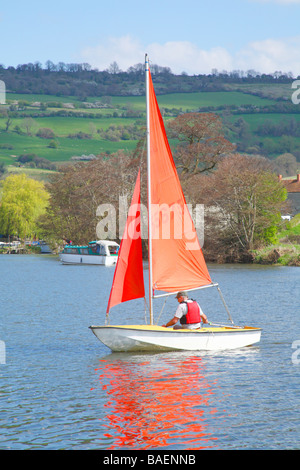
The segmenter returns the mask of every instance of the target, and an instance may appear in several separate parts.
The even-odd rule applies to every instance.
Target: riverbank
[[[258,249],[248,252],[238,258],[229,252],[225,253],[218,250],[206,248],[205,253],[205,258],[207,262],[217,264],[225,264],[229,263],[244,264],[282,265],[283,266],[300,266],[300,214],[298,214],[290,221],[285,223],[281,230],[277,235],[277,242],[271,245],[262,247]],[[13,243],[9,247],[9,244],[0,247],[0,254],[36,254],[41,253],[41,246],[33,244],[21,244],[17,245]],[[52,254],[58,254],[63,247],[57,245],[51,249]],[[148,258],[145,255],[145,260]]]
[[[40,245],[30,245],[21,243],[21,244],[8,243],[6,244],[2,244],[0,247],[0,254],[33,254],[50,253],[54,253],[49,249],[51,251],[42,251],[42,249]]]
[[[300,214],[298,214],[290,221],[285,223],[285,225],[277,235],[278,241],[277,243],[257,250],[252,250],[253,262],[257,264],[275,264],[289,266],[300,266]]]
[[[282,243],[265,247],[258,250],[254,250],[243,260],[236,261],[236,264],[256,264],[271,265],[294,266],[300,266],[300,245],[294,245],[291,243]],[[0,248],[0,254],[41,254],[41,248],[38,246],[25,246],[23,245],[19,247]],[[212,261],[208,256],[207,261],[216,264],[227,264],[227,260],[220,259],[216,260],[215,257]],[[235,263],[232,259],[229,263]],[[57,254],[56,252],[52,252],[52,254]]]
[[[268,247],[265,247],[259,250],[255,250],[252,252],[253,256],[253,263],[256,264],[274,265],[293,266],[300,266],[300,245],[294,245],[290,243],[280,243],[282,244],[272,245]]]

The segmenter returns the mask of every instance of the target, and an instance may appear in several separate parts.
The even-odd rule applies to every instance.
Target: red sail
[[[136,183],[122,240],[120,246],[119,253],[114,275],[113,283],[107,308],[107,313],[114,306],[120,303],[145,296],[143,273],[142,253],[141,232],[140,197],[140,173],[139,171]]]
[[[154,91],[151,75],[149,70],[149,93],[150,147],[151,188],[152,236],[152,262],[153,289],[171,292],[190,289],[210,284],[212,282],[203,256],[194,225],[188,210],[167,138],[163,122]]]

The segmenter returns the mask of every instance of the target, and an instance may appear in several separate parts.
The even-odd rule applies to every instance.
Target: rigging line
[[[168,297],[166,297],[160,312],[157,319],[156,324],[157,325],[163,312],[165,306],[168,299]]]
[[[149,307],[147,303],[146,297],[144,297],[144,305],[145,311],[144,309],[145,321],[146,326],[147,324],[147,308],[149,311]]]
[[[217,289],[219,293],[220,297],[227,312],[229,320],[230,320],[233,325],[234,323],[230,313],[223,296],[221,291],[218,285],[217,288]]]
[[[211,326],[223,327],[226,328],[231,328],[240,329],[241,327],[234,325],[225,324],[221,324],[209,322],[207,323]]]

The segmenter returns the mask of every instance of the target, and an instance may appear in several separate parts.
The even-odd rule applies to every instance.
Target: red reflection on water
[[[213,414],[218,411],[208,407],[212,392],[211,388],[203,374],[203,367],[201,357],[195,356],[176,357],[164,355],[151,356],[150,360],[146,360],[141,356],[128,356],[123,359],[117,358],[112,360],[113,354],[97,369],[101,386],[107,395],[106,411],[107,432],[104,436],[113,442],[107,449],[125,448],[144,449],[163,448],[171,445],[186,449],[196,449],[214,447],[214,441],[218,440],[208,432],[205,422],[205,414]]]

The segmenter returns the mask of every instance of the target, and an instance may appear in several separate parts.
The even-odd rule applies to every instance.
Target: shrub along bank
[[[263,248],[252,251],[253,259],[253,263],[266,264],[273,264],[293,266],[300,266],[300,214],[298,214],[289,222],[287,222],[285,228],[277,235],[278,241],[277,243]]]

